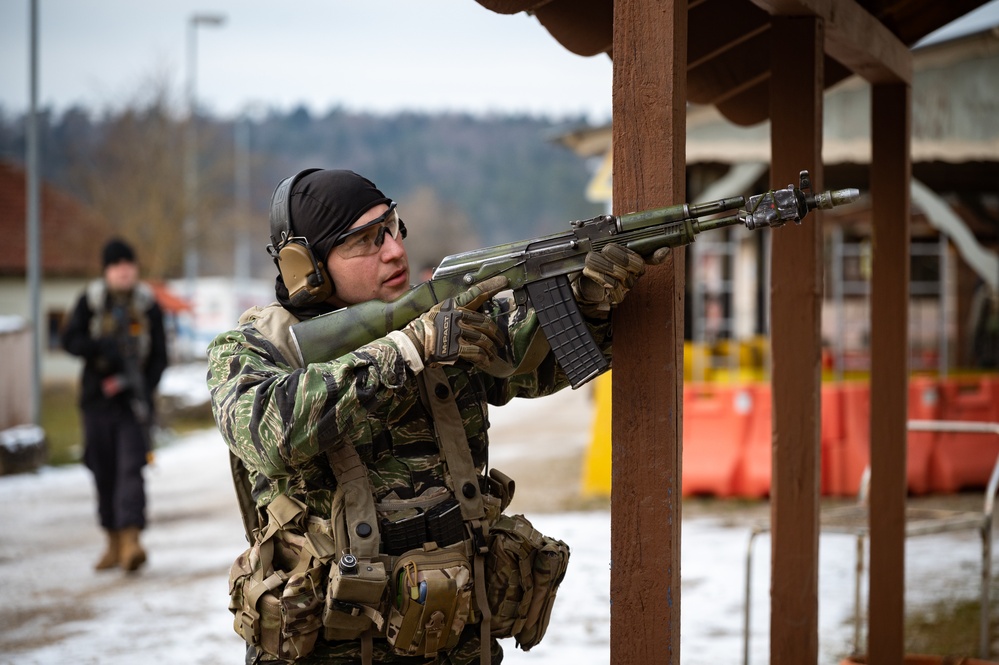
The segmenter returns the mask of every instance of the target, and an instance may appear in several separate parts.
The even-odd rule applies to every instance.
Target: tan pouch
[[[537,531],[523,515],[502,516],[492,526],[489,533],[490,551],[486,558],[486,584],[489,607],[492,614],[491,635],[496,638],[514,637],[519,647],[526,651],[540,642],[546,632],[558,587],[564,577],[569,557],[569,547],[563,542],[544,535]]]
[[[380,610],[388,580],[384,564],[377,561],[357,561],[351,554],[344,554],[339,564],[332,566],[323,614],[324,636],[326,640],[347,640],[356,639],[373,626],[380,632],[385,624]]]
[[[408,552],[399,558],[392,575],[393,599],[385,637],[399,654],[432,657],[437,651],[452,649],[456,644],[469,616],[473,586],[471,566],[464,551],[464,543],[441,549],[431,542],[421,549]]]
[[[303,503],[280,494],[268,507],[268,525],[265,531],[257,532],[254,544],[238,557],[231,568],[229,581],[230,597],[229,609],[234,615],[234,629],[249,644],[257,645],[268,654],[286,659],[302,658],[312,652],[319,634],[324,603],[324,591],[329,561],[333,554],[332,541],[322,534],[306,533],[307,508]]]

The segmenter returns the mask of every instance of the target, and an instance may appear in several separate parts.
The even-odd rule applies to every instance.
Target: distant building
[[[924,46],[914,51],[912,142],[911,152],[913,180],[911,232],[910,333],[911,369],[947,371],[948,367],[991,369],[999,366],[999,63],[999,26]],[[858,204],[825,213],[825,295],[822,330],[828,349],[829,369],[840,372],[868,367],[870,248],[870,86],[855,76],[827,91],[824,105],[823,189],[859,187],[863,196]],[[735,228],[726,233],[700,236],[687,255],[686,338],[707,345],[768,335],[768,235]],[[756,192],[769,186],[770,123],[741,127],[726,121],[713,106],[688,108],[686,145],[688,200],[701,201]],[[610,205],[612,176],[611,127],[607,126],[565,133],[559,141],[594,163],[595,175],[587,190],[588,198]],[[737,357],[736,345],[728,344],[733,363]],[[725,364],[728,359],[715,357],[712,364]]]

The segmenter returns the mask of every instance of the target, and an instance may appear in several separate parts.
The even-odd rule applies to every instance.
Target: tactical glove
[[[427,312],[401,329],[420,353],[425,362],[431,365],[452,365],[460,359],[468,362],[480,369],[487,369],[504,346],[503,335],[496,323],[488,316],[477,311],[486,301],[508,287],[509,283],[505,277],[495,277],[473,286],[466,292],[437,304]]]
[[[612,243],[604,246],[600,252],[590,252],[586,255],[583,269],[572,282],[573,292],[581,313],[588,318],[606,319],[612,307],[619,304],[645,270],[646,262],[639,254],[621,245]],[[656,263],[665,258],[665,253],[658,252],[649,263]]]

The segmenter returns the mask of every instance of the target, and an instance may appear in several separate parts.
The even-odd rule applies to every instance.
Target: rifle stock
[[[834,190],[812,195],[807,171],[801,171],[799,184],[746,198],[733,197],[696,205],[686,204],[616,216],[606,215],[570,223],[570,230],[550,235],[456,254],[444,258],[429,281],[419,284],[394,302],[371,301],[348,307],[295,324],[290,330],[302,364],[334,360],[394,330],[398,330],[444,299],[457,295],[474,284],[499,274],[507,277],[519,303],[536,309],[543,332],[574,389],[607,369],[610,364],[593,339],[577,308],[568,279],[583,268],[586,254],[612,242],[621,244],[647,258],[663,247],[673,248],[688,245],[699,233],[741,223],[750,229],[782,227],[788,220],[799,224],[810,210],[848,204],[860,197],[857,189]],[[709,217],[734,210],[738,213],[723,217]]]

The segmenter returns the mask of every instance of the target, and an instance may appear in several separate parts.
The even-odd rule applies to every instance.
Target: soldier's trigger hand
[[[493,319],[486,315],[466,308],[460,308],[461,317],[458,322],[461,331],[459,339],[459,356],[481,369],[486,369],[497,356],[498,352],[505,346],[502,333],[499,327]]]

